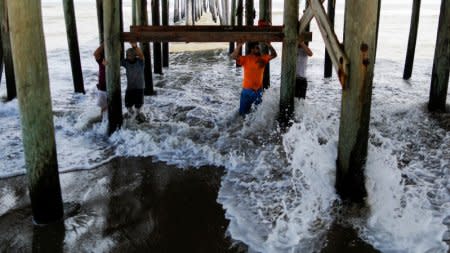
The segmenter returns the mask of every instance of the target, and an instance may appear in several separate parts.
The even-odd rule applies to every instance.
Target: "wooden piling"
[[[151,57],[150,46],[148,42],[141,42],[141,47],[145,58],[144,61],[144,76],[145,84],[144,95],[149,96],[155,94],[153,85],[152,68]],[[137,20],[137,25],[148,25],[148,19],[147,0],[136,0]]]
[[[409,37],[406,57],[403,76],[403,79],[407,80],[411,77],[412,73],[414,59],[416,44],[418,28],[419,23],[420,9],[421,0],[414,0],[413,5],[411,17],[411,21]]]
[[[213,22],[215,23],[217,22],[216,9],[215,4],[215,0],[209,0],[209,6],[210,12],[212,16]]]
[[[131,2],[132,8],[132,25],[136,25],[137,16],[136,15],[136,0],[132,0],[132,4]]]
[[[245,22],[247,26],[253,26],[254,24],[255,12],[254,8],[254,4],[253,0],[246,0],[245,3],[245,12],[246,22]],[[250,51],[248,47],[248,44],[246,44],[245,49],[245,53],[248,54],[249,54]]]
[[[120,71],[120,51],[121,47],[120,34],[120,0],[103,1],[104,21],[104,34],[105,58],[108,63],[106,66],[106,77],[108,101],[108,134],[110,135],[115,131],[121,127],[123,121],[122,112],[121,92]]]
[[[298,32],[297,28],[299,4],[298,0],[284,0],[284,7],[283,17],[284,27],[284,32],[285,36],[283,41],[282,52],[281,78],[280,99],[280,104],[279,121],[282,126],[286,126],[294,113],[294,89],[296,73],[296,63]]]
[[[243,0],[236,0],[238,1],[237,4],[236,14],[237,18],[237,26],[243,26]],[[239,55],[242,55],[242,47],[239,51]],[[241,66],[236,63],[236,67],[240,67]]]
[[[174,9],[173,22],[176,23],[180,21],[180,12],[179,7],[180,9],[180,4],[179,0],[174,0]]]
[[[103,0],[96,0],[96,5],[97,15],[98,25],[99,37],[99,41],[101,44],[104,40],[104,32],[103,15]]]
[[[162,24],[163,26],[167,26],[168,25],[169,17],[169,4],[168,0],[162,0]],[[164,67],[168,67],[169,65],[169,46],[168,42],[164,42],[162,45],[162,66]]]
[[[56,147],[54,133],[52,106],[50,94],[49,79],[41,11],[41,1],[31,0],[23,0],[21,1],[8,1],[8,11],[10,23],[12,54],[15,60],[14,65],[16,76],[19,106],[20,111],[23,141],[32,212],[34,222],[38,224],[47,224],[63,219],[63,208],[59,178]]]
[[[123,0],[121,0],[119,1],[120,7],[120,32],[123,33],[124,31],[123,13]],[[121,42],[121,46],[120,53],[121,51],[120,58],[121,60],[125,58],[124,42]]]
[[[16,98],[17,94],[16,87],[16,83],[14,71],[13,59],[11,49],[11,43],[8,13],[7,6],[7,0],[0,0],[0,13],[2,45],[3,56],[3,60],[5,67],[5,72],[7,95],[7,100],[9,101]]]
[[[337,0],[328,0],[327,11],[328,19],[329,17],[329,22],[332,28],[334,28],[335,14],[335,1]],[[332,75],[332,62],[329,54],[327,49],[325,49],[325,58],[324,73],[324,77],[327,78],[331,77]]]
[[[450,65],[450,0],[442,0],[441,5],[438,29],[432,73],[430,93],[428,108],[431,111],[438,111],[445,112],[447,94],[448,88]]]
[[[231,0],[231,5],[230,20],[230,24],[231,26],[235,26],[236,24],[236,0]],[[234,42],[230,42],[229,45],[229,54],[230,54],[234,51],[235,47],[235,43]]]
[[[260,20],[264,21],[267,23],[271,23],[272,15],[272,1],[270,0],[260,0],[259,3],[259,14]],[[264,70],[263,83],[263,88],[267,90],[270,86],[270,63],[268,63],[265,68]],[[260,45],[261,49],[261,53],[266,54],[269,52],[267,45],[263,43]]]
[[[69,50],[71,65],[72,74],[74,87],[74,91],[77,93],[85,93],[81,64],[78,40],[76,22],[74,6],[73,0],[63,0],[63,5],[65,21],[67,38]]]
[[[185,0],[181,0],[180,4],[180,8],[181,14],[180,12],[181,18],[182,19],[184,19],[186,16],[186,2],[189,0],[183,1]]]
[[[164,73],[162,71],[162,52],[161,43],[159,42],[153,42],[153,61],[154,73],[160,74]],[[151,0],[152,14],[152,25],[155,26],[160,26],[160,6],[159,1],[161,0]]]
[[[342,101],[338,148],[336,185],[337,191],[343,199],[349,199],[355,202],[362,202],[367,195],[365,187],[364,169],[367,153],[373,75],[376,47],[377,10],[379,6],[379,0],[368,0],[364,1],[356,0],[347,0],[345,7],[344,48],[350,62],[349,67],[349,74],[342,93]]]
[[[3,72],[3,52],[2,43],[1,30],[0,32],[0,82],[1,84],[1,80]],[[1,21],[1,16],[0,19]]]

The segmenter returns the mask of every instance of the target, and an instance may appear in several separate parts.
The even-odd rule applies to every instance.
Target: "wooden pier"
[[[311,21],[316,20],[327,51],[325,76],[331,76],[330,69],[333,65],[342,87],[342,99],[336,174],[336,188],[341,197],[356,202],[363,202],[366,196],[364,167],[367,155],[373,78],[376,57],[378,29],[381,0],[346,0],[345,5],[345,17],[344,42],[339,42],[333,27],[335,1],[328,1],[328,14],[323,5],[324,0],[307,0],[307,7],[299,17],[299,0],[284,0],[284,26],[254,26],[255,13],[253,0],[225,0],[189,0],[185,1],[175,0],[174,21],[179,23],[184,19],[186,25],[168,26],[168,0],[162,1],[162,27],[160,16],[160,0],[151,0],[152,25],[148,25],[147,0],[133,0],[132,25],[129,32],[122,32],[122,0],[96,1],[99,29],[99,43],[104,42],[106,61],[106,76],[108,99],[108,135],[122,127],[122,105],[120,77],[120,60],[124,42],[141,42],[145,57],[145,95],[154,95],[151,70],[152,66],[149,43],[153,43],[153,59],[154,73],[162,74],[162,66],[168,66],[168,42],[230,42],[230,48],[238,41],[282,42],[280,109],[279,123],[287,127],[294,112],[294,92],[297,46],[299,40],[311,41],[313,35],[307,30]],[[40,1],[31,0],[15,1],[0,0],[1,37],[9,99],[15,98],[16,84],[23,130],[26,164],[30,187],[30,195],[35,222],[43,224],[62,219],[62,204],[57,165],[47,64],[45,50]],[[445,111],[450,67],[449,29],[450,23],[450,1],[442,0],[428,107],[430,111]],[[78,45],[73,0],[63,0],[75,92],[84,92],[83,81]],[[411,29],[404,78],[409,79],[411,75],[417,32],[420,0],[414,0]],[[194,26],[208,6],[213,18],[221,24],[213,26]],[[264,23],[271,20],[271,0],[260,0],[260,15]],[[243,26],[244,13],[246,26]]]

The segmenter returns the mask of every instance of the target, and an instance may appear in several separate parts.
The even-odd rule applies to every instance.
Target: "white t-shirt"
[[[297,57],[296,76],[297,77],[301,77],[306,78],[305,73],[306,75],[306,72],[308,56],[305,51],[301,46],[299,49],[298,47]]]

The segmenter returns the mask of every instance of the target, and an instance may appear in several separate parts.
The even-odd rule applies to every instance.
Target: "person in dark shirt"
[[[130,43],[132,47],[126,50],[126,59],[121,60],[121,65],[126,69],[127,85],[125,96],[125,105],[128,111],[125,117],[130,117],[134,115],[133,105],[136,110],[136,119],[138,122],[142,122],[146,119],[145,115],[141,111],[144,100],[144,89],[145,85],[144,78],[144,56],[141,49],[134,43]]]

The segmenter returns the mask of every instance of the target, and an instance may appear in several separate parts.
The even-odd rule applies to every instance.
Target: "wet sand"
[[[211,167],[180,169],[161,162],[155,162],[150,158],[120,158],[113,160],[107,164],[92,170],[64,173],[60,175],[64,202],[78,203],[79,207],[74,214],[69,214],[64,221],[44,227],[32,226],[31,213],[26,187],[26,177],[22,176],[0,180],[0,192],[4,200],[0,209],[0,252],[206,252],[210,253],[221,252],[228,252],[232,253],[247,252],[247,245],[234,241],[226,234],[228,222],[225,218],[222,206],[216,202],[222,176],[225,172],[223,168]],[[334,224],[328,234],[323,253],[378,252],[358,238],[354,230]]]

